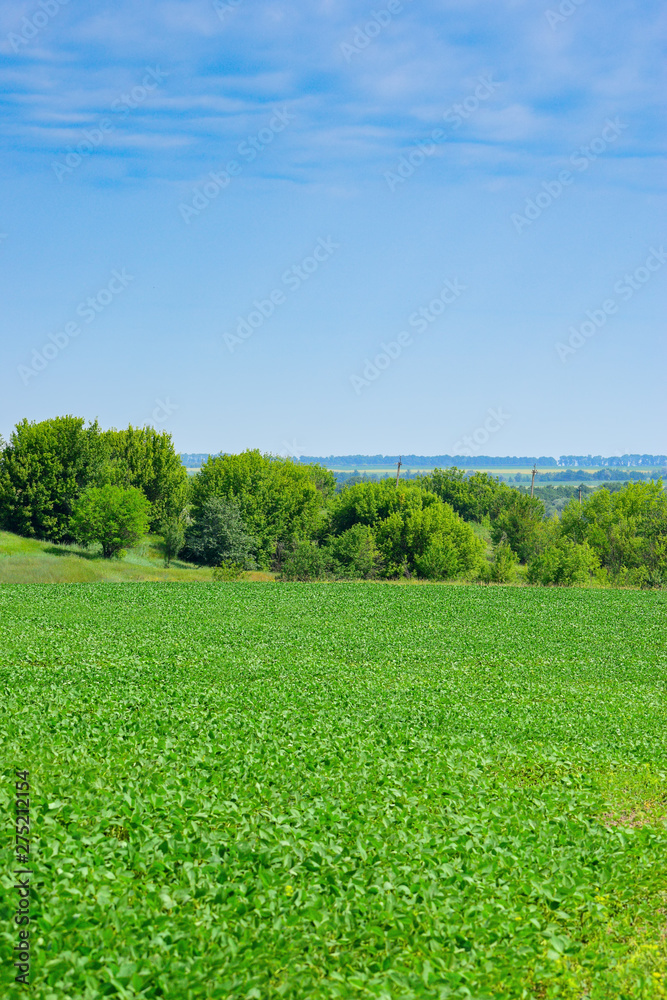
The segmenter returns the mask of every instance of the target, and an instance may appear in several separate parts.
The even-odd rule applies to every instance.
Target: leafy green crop
[[[39,1000],[96,997],[253,1000],[337,998],[556,998],[607,1000],[665,997],[667,806],[666,598],[658,592],[341,584],[268,586],[232,583],[5,587],[0,590],[2,805],[10,832],[14,768],[30,769],[33,865],[32,996]],[[3,837],[0,924],[3,997],[13,991],[12,845]]]

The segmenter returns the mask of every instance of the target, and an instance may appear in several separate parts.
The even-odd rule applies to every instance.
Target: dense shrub
[[[599,489],[581,505],[573,501],[563,511],[561,521],[562,534],[577,542],[586,542],[595,550],[600,562],[614,578],[620,578],[630,570],[651,572],[658,579],[667,571],[667,496],[662,487],[662,481],[648,483],[632,483],[615,492]]]
[[[85,489],[111,484],[122,488],[135,487],[141,490],[150,503],[150,527],[157,531],[165,520],[178,516],[186,502],[187,488],[187,473],[174,449],[171,435],[146,427],[102,432],[96,422],[86,426],[82,418],[64,416],[36,423],[25,420],[17,424],[9,443],[0,451],[0,522],[6,529],[23,535],[63,542],[75,540],[70,521],[75,504]]]
[[[382,561],[380,553],[376,545],[372,530],[367,525],[357,524],[339,536],[331,539],[328,549],[330,554],[334,573],[338,576],[360,579],[371,579],[377,576],[382,567]]]
[[[507,583],[512,581],[516,574],[516,569],[518,562],[518,558],[506,540],[501,540],[494,548],[493,560],[490,567],[490,578],[493,582],[500,583]]]
[[[320,531],[326,518],[326,501],[334,493],[335,483],[333,474],[318,466],[301,465],[292,461],[262,454],[257,450],[235,455],[210,457],[191,482],[192,517],[196,519],[209,499],[217,498],[236,503],[247,530],[255,542],[258,562],[264,567],[269,567],[282,549],[289,549],[298,538],[315,538]]]
[[[542,552],[532,558],[528,565],[527,578],[530,583],[538,583],[544,585],[552,584],[569,586],[588,583],[594,576],[600,565],[597,555],[586,542],[579,544],[564,536],[547,545]]]
[[[397,488],[393,480],[388,479],[378,482],[365,482],[357,483],[347,488],[337,495],[331,506],[329,529],[333,535],[339,535],[358,524],[374,528],[393,514],[398,512],[404,518],[411,510],[418,510],[428,503],[437,502],[437,497],[417,483],[412,484],[400,483]]]
[[[217,566],[226,562],[236,563],[247,568],[254,568],[253,554],[255,547],[255,541],[247,532],[237,503],[233,500],[227,500],[217,497],[210,497],[204,501],[200,508],[192,514],[191,521],[186,530],[183,556],[193,562],[204,565]]]
[[[185,521],[183,517],[171,517],[161,525],[161,531],[162,541],[161,545],[164,558],[165,566],[169,566],[171,560],[177,557],[184,546],[186,525]]]
[[[495,545],[505,540],[521,561],[525,563],[530,559],[538,546],[544,517],[544,507],[541,501],[511,489],[510,494],[505,504],[491,524],[491,538]]]
[[[125,488],[111,484],[100,487],[91,487],[84,491],[76,501],[70,522],[72,532],[76,540],[87,546],[93,543],[100,543],[104,558],[119,557],[127,547],[135,546],[147,532],[150,518],[150,503],[141,491],[134,487]]]
[[[423,479],[425,487],[436,494],[442,501],[447,503],[466,520],[473,520],[481,523],[484,517],[495,515],[502,505],[502,497],[510,491],[490,474],[478,472],[470,474],[459,468],[437,469]]]
[[[282,564],[281,579],[285,581],[312,581],[324,579],[331,575],[331,564],[329,553],[312,540],[301,540],[295,544],[293,549],[286,554]]]
[[[443,579],[475,570],[482,558],[484,546],[474,533],[471,527],[458,516],[449,505],[441,503],[433,494],[423,493],[428,502],[423,508],[398,510],[379,523],[375,531],[377,544],[384,561],[384,576],[398,576],[406,570],[427,579]]]

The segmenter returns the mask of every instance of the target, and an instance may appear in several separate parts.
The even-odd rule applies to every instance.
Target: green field
[[[33,883],[32,990],[35,1000],[103,997],[250,1000],[344,998],[553,998],[608,1000],[666,997],[667,863],[667,600],[662,592],[457,586],[392,587],[369,584],[128,584],[0,587],[0,663],[3,675],[2,733],[3,885],[1,908],[2,996],[13,995],[12,949],[16,943],[12,845],[14,769],[30,769]]]

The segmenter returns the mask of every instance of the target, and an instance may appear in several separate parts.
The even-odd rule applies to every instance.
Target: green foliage
[[[185,534],[183,553],[186,559],[202,565],[217,566],[226,562],[239,563],[248,569],[254,566],[253,553],[255,549],[255,541],[247,532],[238,504],[235,500],[228,500],[214,496],[205,499],[201,506],[192,512]]]
[[[573,500],[563,511],[561,521],[563,534],[576,542],[587,542],[595,551],[601,563],[613,577],[622,577],[626,571],[645,570],[657,580],[667,573],[667,496],[662,486],[662,481],[657,482],[625,484],[621,490],[612,493],[604,489],[598,490],[581,505]]]
[[[133,487],[125,488],[109,484],[99,487],[90,487],[81,494],[74,506],[70,523],[71,530],[76,540],[87,546],[94,543],[100,544],[104,558],[119,557],[125,548],[136,545],[147,532],[150,518],[150,504],[140,489]]]
[[[413,562],[417,575],[421,578],[435,580],[442,580],[456,576],[459,570],[458,554],[456,548],[450,539],[437,537],[430,540],[423,552],[415,555]]]
[[[364,525],[358,524],[338,536],[330,539],[327,545],[321,545],[311,540],[302,540],[296,543],[283,559],[280,578],[285,581],[313,581],[327,579],[374,579],[378,574],[382,566],[382,560],[374,539],[371,529]]]
[[[335,482],[332,474],[318,466],[309,466],[262,454],[256,450],[236,455],[227,455],[208,459],[191,482],[192,514],[196,518],[208,498],[218,497],[237,504],[248,531],[256,541],[258,562],[263,567],[269,566],[281,549],[290,547],[297,539],[315,537],[324,521],[326,500],[334,492]]]
[[[374,534],[385,565],[385,576],[395,576],[406,570],[424,578],[440,580],[473,571],[477,568],[484,551],[484,544],[473,531],[449,506],[438,501],[433,494],[422,492],[426,505],[420,509],[404,506],[378,525]]]
[[[186,504],[188,484],[187,472],[174,448],[171,435],[165,431],[158,431],[151,427],[135,428],[130,425],[127,429],[106,431],[101,434],[101,441],[105,459],[104,477],[109,481],[122,486],[134,486],[141,489],[151,504],[151,529],[158,531],[163,524],[178,517]]]
[[[244,570],[244,564],[233,562],[228,560],[213,568],[213,578],[215,582],[232,582],[237,581],[242,577]]]
[[[149,427],[101,432],[97,422],[85,427],[83,418],[67,416],[35,423],[25,420],[18,424],[0,456],[0,522],[6,529],[26,536],[47,539],[60,543],[74,541],[70,520],[75,503],[85,489],[106,484],[140,488],[151,505],[151,528],[156,531],[165,521],[178,516],[187,499],[187,473],[174,449],[170,434]]]
[[[285,556],[282,563],[280,579],[284,581],[315,581],[324,579],[330,576],[332,567],[328,552],[312,540],[299,540]]]
[[[538,583],[544,585],[552,584],[568,586],[585,584],[596,578],[596,572],[600,566],[597,556],[586,541],[578,545],[566,536],[562,536],[553,541],[549,542],[541,552],[533,557],[528,564],[527,578],[530,583]]]
[[[490,567],[490,578],[493,582],[500,583],[509,583],[514,579],[518,562],[518,558],[507,541],[503,540],[498,543],[494,548],[493,560]]]
[[[165,566],[169,566],[172,559],[176,558],[184,547],[185,539],[186,524],[185,519],[182,517],[171,517],[164,522],[161,527],[162,546]]]
[[[447,504],[443,504],[436,495],[423,487],[422,483],[400,483],[397,488],[394,481],[356,483],[341,492],[331,506],[329,529],[333,536],[328,543],[336,559],[339,545],[338,538],[345,538],[350,531],[365,529],[367,540],[371,535],[378,554],[373,556],[374,570],[389,578],[415,574],[425,578],[440,580],[473,570],[480,560],[484,547],[471,528]]]
[[[514,492],[488,473],[476,472],[470,475],[462,469],[453,467],[445,470],[437,469],[423,479],[425,487],[435,493],[442,501],[447,503],[466,520],[473,520],[481,523],[485,516],[495,516],[503,505],[503,501]]]
[[[335,573],[339,577],[346,577],[356,579],[372,579],[376,577],[382,568],[382,558],[376,545],[372,530],[367,525],[357,524],[331,540],[328,547]]]
[[[65,416],[39,422],[23,421],[17,424],[0,456],[0,523],[4,529],[26,536],[69,543],[75,539],[69,525],[72,511],[82,491],[88,486],[97,482],[103,464],[98,423],[86,426],[83,418]]]
[[[491,538],[496,545],[505,540],[523,563],[527,562],[535,551],[540,539],[544,515],[544,506],[541,500],[514,490],[509,490],[504,504],[491,524]]]
[[[401,514],[401,519],[411,511],[421,509],[427,496],[427,502],[435,502],[435,496],[422,490],[419,485],[400,483],[397,488],[394,480],[386,479],[378,482],[367,481],[353,484],[337,495],[330,508],[330,521],[329,528],[333,535],[339,535],[358,524],[374,528],[395,513]]]
[[[367,1000],[520,1000],[657,1000],[664,995],[667,738],[667,703],[664,692],[667,605],[659,592],[502,588],[356,585],[229,585],[0,587],[0,729],[3,746],[0,810],[12,820],[16,768],[29,769],[31,786],[32,950],[31,997],[44,1000],[113,996],[131,1000]],[[4,890],[0,910],[0,995],[12,996],[16,938],[13,839],[0,842]]]
[[[355,482],[337,494],[334,474],[318,465],[306,465],[253,451],[210,458],[190,483],[169,435],[149,427],[101,432],[96,423],[85,427],[81,418],[63,417],[37,423],[18,423],[8,445],[0,446],[0,526],[29,537],[69,544],[81,530],[71,519],[83,491],[108,485],[140,489],[150,504],[150,528],[162,532],[166,566],[183,545],[183,525],[178,522],[187,506],[194,520],[185,537],[188,557],[213,567],[226,560],[249,566],[252,549],[261,568],[281,570],[284,560],[297,579],[407,577],[438,580],[476,575],[502,583],[511,580],[516,569],[512,553],[523,563],[531,563],[528,582],[574,583],[589,580],[650,588],[662,587],[667,579],[667,497],[660,482],[631,483],[616,491],[601,489],[565,506],[566,494],[544,493],[551,512],[562,510],[562,521],[545,522],[545,504],[483,472],[470,475],[459,469],[435,469],[430,475],[397,484],[391,479]],[[482,564],[484,544],[469,524],[483,525],[484,542],[489,534],[497,552],[488,569]],[[215,510],[207,505],[213,500],[224,504]]]

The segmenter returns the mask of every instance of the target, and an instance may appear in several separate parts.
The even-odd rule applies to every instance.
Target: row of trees
[[[64,417],[38,423],[21,422],[0,452],[0,524],[9,531],[57,542],[99,543],[105,557],[116,555],[149,530],[161,534],[166,561],[179,556],[196,564],[225,567],[231,572],[255,567],[278,570],[284,579],[357,578],[397,578],[510,580],[521,563],[528,582],[546,584],[601,582],[659,585],[667,579],[667,498],[660,482],[627,484],[613,492],[602,488],[563,504],[559,516],[546,517],[543,501],[482,472],[470,474],[458,468],[440,469],[398,485],[391,479],[353,483],[337,493],[334,475],[322,466],[304,464],[251,451],[208,458],[195,477],[188,478],[168,434],[149,428],[105,431],[76,417]],[[486,545],[490,537],[493,552],[490,560]]]
[[[406,466],[430,469],[436,466],[459,466],[467,468],[483,468],[500,469],[514,467],[530,468],[535,464],[540,468],[559,468],[612,466],[617,467],[628,466],[667,467],[667,455],[627,454],[621,456],[561,456],[557,459],[551,456],[492,456],[480,455],[474,456],[452,455],[425,456],[404,454],[401,458]],[[399,459],[398,455],[345,455],[335,456],[331,455],[324,459],[310,456],[303,456],[301,461],[308,464],[325,462],[336,468],[367,468],[372,466],[387,467],[395,466]],[[195,460],[198,467],[208,455],[183,455],[185,465]]]
[[[67,416],[39,422],[23,421],[16,426],[8,444],[3,444],[0,451],[0,521],[5,529],[25,536],[65,543],[77,541],[73,517],[76,506],[85,490],[113,486],[120,489],[135,488],[145,497],[149,528],[156,532],[166,520],[179,514],[187,503],[188,490],[187,473],[174,449],[170,434],[149,427],[102,431],[97,422],[86,425],[82,418]]]

